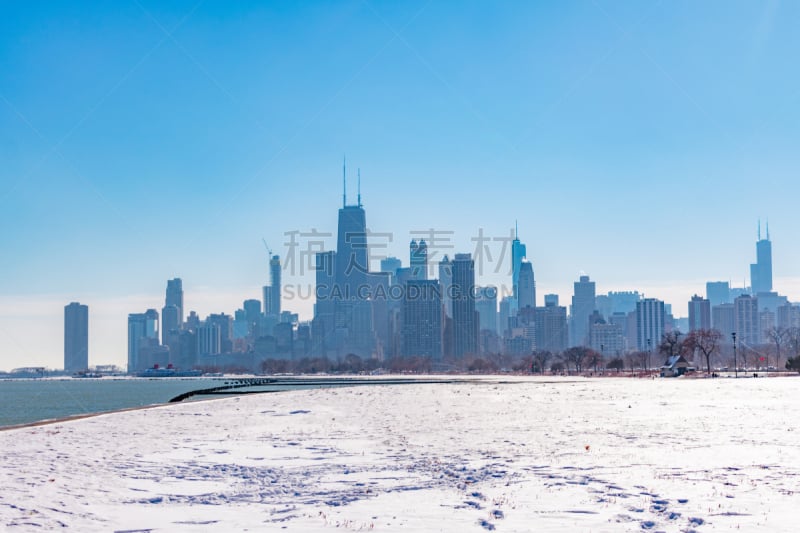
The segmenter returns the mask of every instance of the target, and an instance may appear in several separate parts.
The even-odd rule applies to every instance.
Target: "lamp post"
[[[651,365],[651,358],[652,352],[651,339],[648,338],[647,341],[648,350],[647,363],[647,369],[645,369],[649,372]]]
[[[601,358],[600,356],[601,362],[604,358],[604,344],[601,343],[600,347],[601,349]],[[597,372],[597,364],[596,362],[595,369]]]
[[[736,334],[737,333],[733,332],[731,333],[733,344],[734,363],[735,371],[735,378],[738,378],[738,365],[736,353]]]

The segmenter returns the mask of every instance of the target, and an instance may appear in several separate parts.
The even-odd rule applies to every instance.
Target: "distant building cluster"
[[[688,321],[674,319],[669,305],[634,291],[597,294],[595,282],[586,274],[575,281],[569,309],[560,304],[558,294],[545,294],[538,306],[533,264],[528,260],[526,248],[515,229],[511,246],[511,294],[501,295],[495,286],[477,286],[475,260],[469,252],[444,255],[435,263],[431,263],[426,239],[411,239],[407,267],[395,256],[381,259],[379,272],[370,270],[366,215],[359,192],[357,204],[348,204],[346,194],[338,214],[337,248],[315,254],[315,303],[313,320],[304,322],[281,306],[281,257],[269,254],[270,285],[263,287],[262,300],[248,299],[232,314],[212,314],[202,319],[194,312],[185,313],[182,280],[178,278],[167,281],[164,307],[128,315],[128,372],[134,373],[158,366],[259,371],[266,361],[316,358],[339,362],[349,356],[382,360],[395,357],[423,357],[444,370],[451,361],[493,354],[523,356],[542,351],[558,354],[572,347],[589,347],[606,360],[634,352],[653,352],[667,332],[718,329],[723,343],[730,342],[735,331],[742,347],[766,343],[769,328],[800,328],[800,308],[772,290],[772,262],[769,232],[756,243],[756,263],[751,265],[751,287],[733,288],[725,281],[708,281],[705,297],[694,295],[688,303]],[[88,307],[73,302],[65,307],[64,368],[72,373],[88,369]]]

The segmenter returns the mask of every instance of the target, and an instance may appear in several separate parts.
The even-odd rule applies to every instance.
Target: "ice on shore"
[[[51,530],[67,526],[79,531],[149,530],[158,531],[326,530],[379,531],[795,531],[800,490],[800,431],[795,414],[800,378],[734,380],[541,379],[479,384],[377,386],[297,391],[182,404],[0,432],[0,530]]]

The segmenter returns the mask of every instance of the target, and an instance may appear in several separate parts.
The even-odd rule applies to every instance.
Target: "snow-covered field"
[[[797,531],[800,502],[800,431],[797,414],[799,378],[694,380],[572,379],[563,378],[474,384],[378,386],[285,392],[175,405],[0,432],[0,530],[53,530],[67,525],[78,531],[148,530],[161,531],[327,530],[428,531]]]

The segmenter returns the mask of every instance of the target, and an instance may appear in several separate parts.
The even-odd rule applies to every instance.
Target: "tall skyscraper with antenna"
[[[758,228],[758,240],[756,244],[757,259],[755,263],[750,265],[751,281],[751,287],[753,295],[757,295],[761,293],[771,292],[773,284],[772,273],[772,253],[768,221],[766,227],[766,239],[761,239],[761,224],[759,219]]]
[[[366,221],[360,193],[360,169],[358,173],[358,185],[357,202],[354,206],[347,203],[346,159],[343,165],[343,202],[338,214],[337,248],[335,253],[317,254],[317,264],[326,267],[325,279],[332,281],[332,286],[316,290],[317,302],[315,308],[315,331],[323,333],[324,339],[315,339],[315,345],[322,347],[325,355],[342,357],[348,353],[354,353],[363,357],[372,357],[376,342],[376,337],[373,318],[373,302],[370,297],[374,285],[380,282],[378,274],[370,274],[369,267]],[[317,281],[321,278],[318,272]]]
[[[358,286],[365,282],[369,270],[365,213],[361,203],[360,182],[359,177],[358,203],[354,205],[347,205],[346,188],[346,166],[343,166],[343,206],[339,211],[335,273],[337,285],[345,299],[355,299]]]

